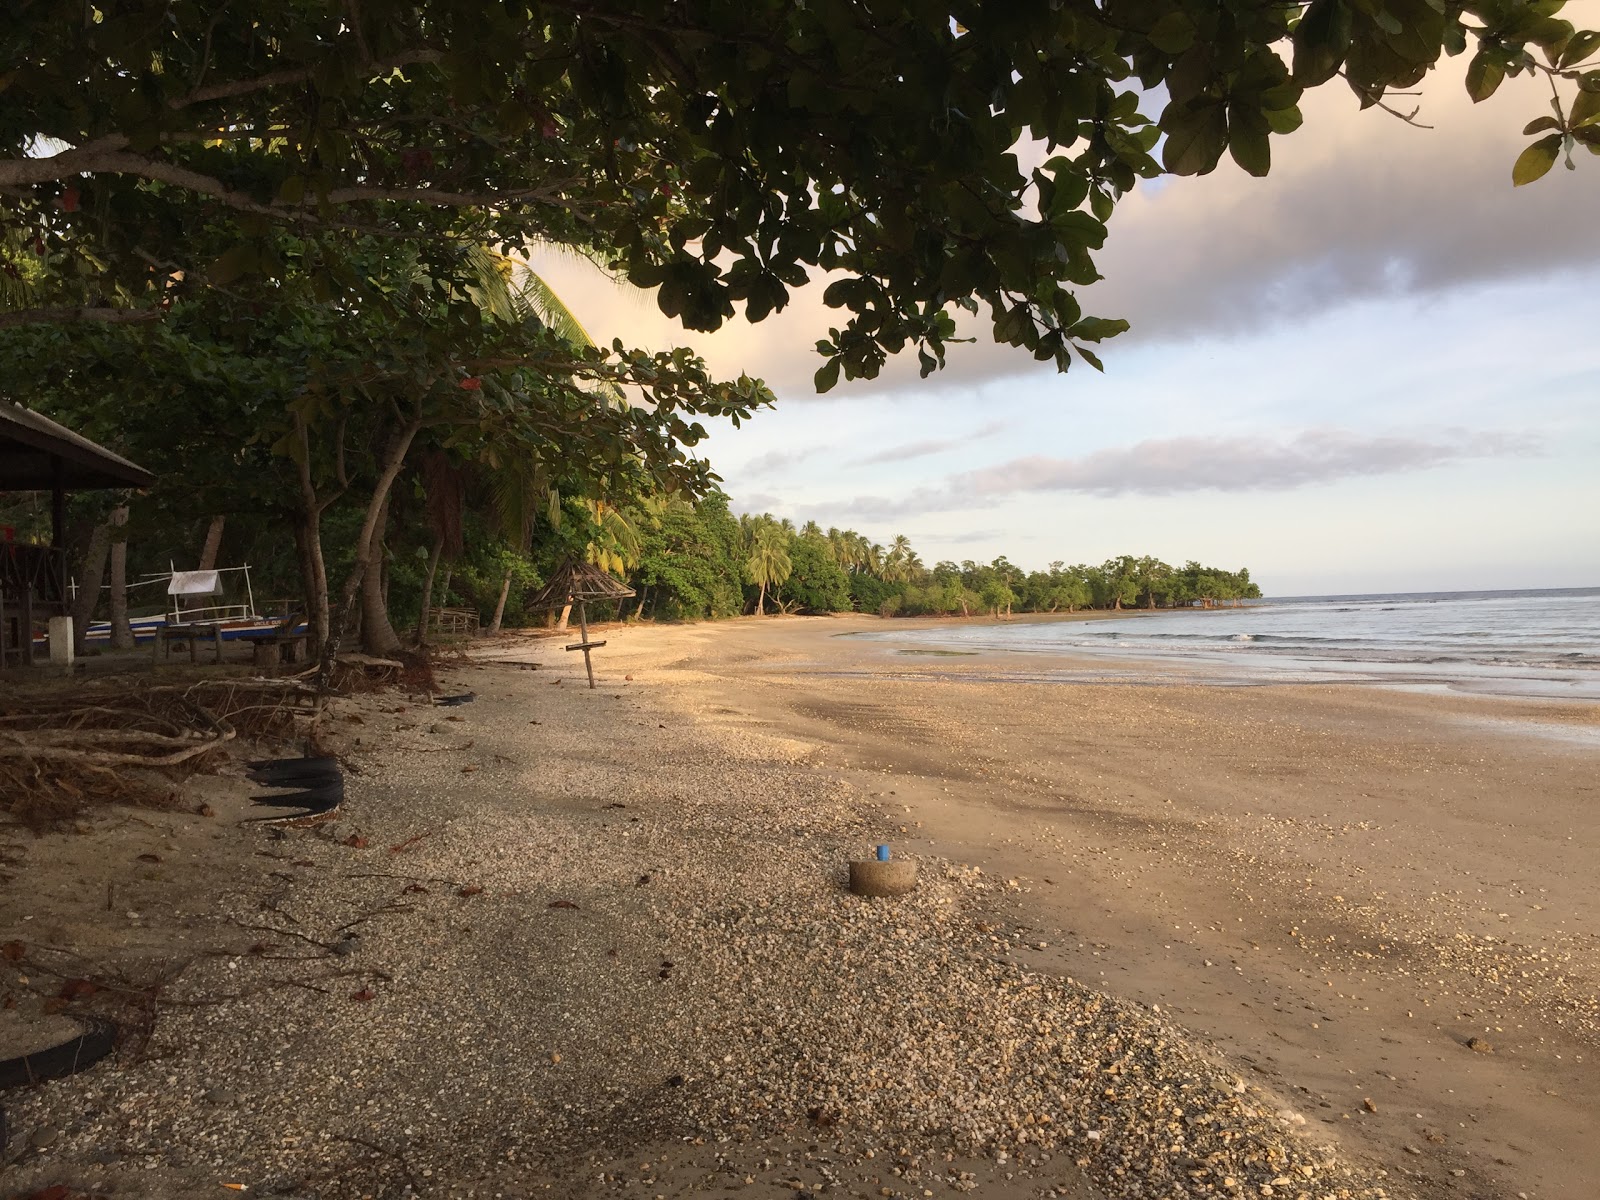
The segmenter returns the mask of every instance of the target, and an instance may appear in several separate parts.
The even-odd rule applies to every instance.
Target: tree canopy
[[[30,310],[0,320],[138,320],[191,291],[281,269],[273,231],[313,238],[327,231],[518,249],[534,238],[590,248],[691,329],[712,330],[737,313],[761,321],[814,275],[830,275],[825,301],[844,315],[821,343],[817,387],[878,372],[887,356],[914,346],[925,374],[942,363],[956,305],[986,315],[995,338],[1064,368],[1125,323],[1083,315],[1072,290],[1097,278],[1093,258],[1116,200],[1141,177],[1209,172],[1226,153],[1251,174],[1269,170],[1271,137],[1295,130],[1303,91],[1340,77],[1368,106],[1418,82],[1442,55],[1471,53],[1468,90],[1482,100],[1508,75],[1538,71],[1552,83],[1552,112],[1533,119],[1514,180],[1533,180],[1580,144],[1600,153],[1600,36],[1560,18],[1561,0],[1088,0],[961,2],[583,0],[253,0],[221,6],[196,0],[102,0],[82,6],[17,0],[0,31],[0,189],[8,198],[0,254],[48,253],[61,268]],[[351,285],[348,264],[331,252],[311,276],[325,295]],[[230,233],[225,248],[199,255],[186,236],[198,219]]]

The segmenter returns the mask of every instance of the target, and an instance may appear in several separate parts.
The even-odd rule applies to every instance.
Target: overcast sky
[[[720,374],[758,374],[774,388],[780,403],[739,430],[717,430],[706,450],[738,509],[854,528],[883,543],[905,532],[926,560],[1007,557],[1026,567],[1145,554],[1249,569],[1269,595],[1510,587],[1600,586],[1600,159],[1587,154],[1525,189],[1509,184],[1522,125],[1545,110],[1546,98],[1526,81],[1509,81],[1489,103],[1471,106],[1451,62],[1424,89],[1420,131],[1376,110],[1360,113],[1348,91],[1332,84],[1306,100],[1303,129],[1273,142],[1273,174],[1255,181],[1227,163],[1205,178],[1163,180],[1123,199],[1098,264],[1106,278],[1083,296],[1086,312],[1132,320],[1133,331],[1103,345],[1104,375],[1079,365],[1064,377],[1013,349],[986,343],[952,347],[950,369],[923,382],[910,361],[819,398],[812,393],[813,345],[833,318],[813,286],[766,323],[689,336],[661,317],[647,293],[623,293],[579,264],[537,262],[597,338],[656,348],[692,344]]]

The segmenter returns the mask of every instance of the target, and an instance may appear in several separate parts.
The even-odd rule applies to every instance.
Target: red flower
[[[476,391],[482,390],[482,382],[481,378],[473,376],[463,378],[459,384],[461,390]]]

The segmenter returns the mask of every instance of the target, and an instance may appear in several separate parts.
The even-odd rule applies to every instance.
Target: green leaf
[[[1229,107],[1229,149],[1234,161],[1251,176],[1264,177],[1269,173],[1271,160],[1269,141],[1269,126],[1266,118],[1257,110],[1247,105],[1235,103]]]
[[[1194,43],[1196,30],[1188,15],[1180,10],[1168,13],[1155,23],[1146,36],[1156,48],[1170,55],[1182,54]]]
[[[1197,109],[1181,110],[1168,109],[1162,122],[1167,134],[1162,150],[1163,163],[1169,172],[1179,175],[1194,175],[1206,173],[1215,168],[1226,143],[1226,116],[1222,104],[1207,104]]]
[[[1555,117],[1541,117],[1527,124],[1523,130],[1523,135],[1530,135],[1545,130],[1558,130],[1562,128],[1561,124]]]
[[[237,245],[227,251],[213,262],[207,271],[207,280],[216,285],[225,285],[256,268],[257,256],[254,247],[247,245]]]
[[[1479,103],[1493,95],[1505,77],[1504,67],[1490,58],[1487,49],[1482,49],[1474,57],[1469,65],[1466,78],[1466,87],[1469,95],[1475,103]]]
[[[1299,107],[1295,105],[1287,108],[1267,110],[1264,115],[1271,131],[1280,135],[1294,132],[1303,122],[1303,116]]]
[[[280,203],[291,205],[298,204],[304,197],[306,186],[306,182],[303,176],[296,174],[288,177],[283,181],[279,188],[278,199]]]
[[[1600,32],[1592,31],[1582,31],[1574,35],[1567,43],[1561,54],[1559,65],[1563,68],[1572,67],[1584,61],[1600,47]]]
[[[1293,73],[1297,82],[1307,85],[1321,84],[1333,76],[1349,51],[1351,32],[1350,12],[1342,0],[1313,0],[1295,29],[1293,36]]]
[[[839,358],[833,358],[816,371],[814,377],[814,383],[817,393],[821,394],[829,391],[838,383],[840,372],[840,362]]]
[[[1544,176],[1553,166],[1556,161],[1564,140],[1562,134],[1552,134],[1531,144],[1522,151],[1514,165],[1512,175],[1514,186],[1523,186]]]
[[[1096,370],[1102,373],[1105,371],[1102,363],[1098,356],[1084,347],[1076,344],[1074,348],[1080,357]]]
[[[1105,339],[1125,332],[1131,327],[1126,319],[1111,319],[1095,317],[1086,317],[1073,325],[1067,332],[1071,337],[1097,343]]]
[[[1572,104],[1569,116],[1569,122],[1572,127],[1576,128],[1595,123],[1600,117],[1600,93],[1582,91],[1577,94]]]

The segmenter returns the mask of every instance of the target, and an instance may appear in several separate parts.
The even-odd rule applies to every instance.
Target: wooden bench
[[[221,662],[223,654],[222,626],[215,623],[194,623],[162,626],[156,630],[152,646],[153,661],[169,658],[173,642],[186,642],[192,664],[198,662],[197,647],[200,641],[209,640],[214,644],[215,661]]]
[[[305,619],[301,613],[294,613],[275,625],[270,632],[244,638],[253,646],[253,664],[259,668],[269,668],[284,664],[298,663],[303,657],[310,640],[309,632],[295,632],[296,627]]]

